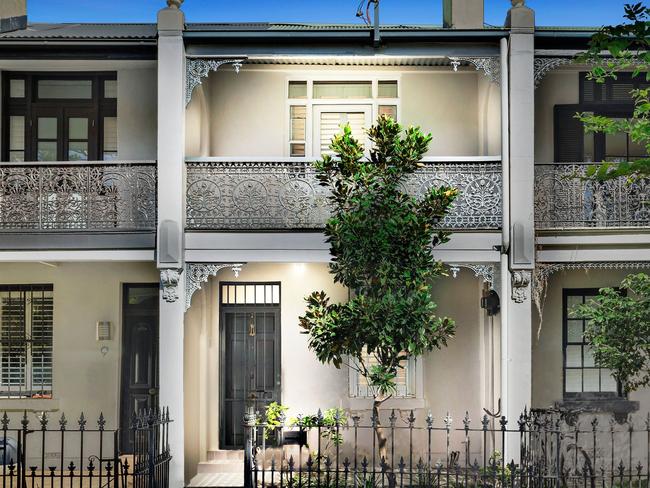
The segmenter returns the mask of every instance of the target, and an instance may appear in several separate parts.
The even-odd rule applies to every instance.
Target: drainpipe
[[[374,20],[373,39],[373,43],[374,47],[379,47],[381,44],[380,21],[379,18],[379,6],[380,0],[374,0]]]
[[[501,144],[502,166],[502,237],[500,261],[501,285],[500,293],[501,299],[501,308],[500,312],[501,318],[501,369],[500,373],[501,379],[500,392],[501,404],[505,406],[505,400],[508,396],[507,386],[508,358],[508,319],[509,297],[509,264],[508,255],[510,244],[510,155],[509,112],[509,83],[508,60],[508,39],[504,37],[500,41],[501,85]]]

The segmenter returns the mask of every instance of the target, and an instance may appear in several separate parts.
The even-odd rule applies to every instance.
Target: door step
[[[214,450],[212,451],[208,451],[207,456],[207,461],[221,461],[225,460],[234,461],[244,461],[244,450]]]

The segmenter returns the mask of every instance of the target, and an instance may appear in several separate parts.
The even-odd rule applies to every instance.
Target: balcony
[[[225,158],[221,157],[187,160],[187,197],[186,226],[188,230],[199,231],[301,230],[321,230],[330,214],[327,190],[318,183],[311,160],[294,158],[257,159]],[[475,158],[426,158],[424,167],[411,176],[404,186],[412,195],[421,195],[431,186],[447,185],[458,188],[461,192],[452,210],[442,225],[451,230],[497,230],[501,227],[502,181],[500,159],[491,157]]]
[[[0,231],[3,235],[3,247],[16,242],[16,236],[43,233],[62,235],[71,234],[154,233],[156,226],[156,163],[152,161],[102,162],[62,162],[14,163],[0,165]]]
[[[537,230],[564,230],[618,228],[637,228],[650,226],[650,185],[647,179],[628,184],[623,178],[601,183],[583,180],[579,177],[585,175],[587,167],[594,163],[553,163],[551,164],[536,164],[535,169],[535,221]]]

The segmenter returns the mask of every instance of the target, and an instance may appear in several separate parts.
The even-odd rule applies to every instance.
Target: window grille
[[[396,385],[396,391],[392,396],[396,398],[416,398],[416,386],[417,358],[410,357],[402,362],[402,368],[398,369],[395,381]],[[369,385],[367,379],[359,372],[354,367],[350,367],[350,397],[369,398],[373,397],[373,387]],[[367,368],[379,363],[374,355],[365,353],[364,356],[364,362]]]
[[[16,398],[51,398],[52,391],[53,321],[53,285],[0,285],[0,396]]]

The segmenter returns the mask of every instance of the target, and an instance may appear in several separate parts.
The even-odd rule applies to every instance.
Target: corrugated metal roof
[[[144,24],[112,23],[108,24],[90,23],[64,23],[60,24],[46,23],[35,23],[30,25],[25,29],[0,34],[0,40],[72,40],[76,41],[83,40],[150,40],[157,38],[157,29],[156,24]]]
[[[197,32],[214,31],[218,32],[239,31],[333,31],[370,30],[373,28],[363,24],[337,24],[315,23],[282,23],[253,22],[249,23],[188,23],[186,26],[186,31],[191,32]],[[389,24],[385,25],[381,25],[381,30],[432,31],[433,30],[456,30],[443,28],[441,25],[429,25],[423,24],[417,25],[395,24]],[[501,27],[486,26],[483,30],[503,30]]]
[[[291,56],[283,57],[279,56],[257,57],[253,56],[246,59],[246,64],[300,65],[329,66],[424,66],[428,67],[435,66],[450,66],[450,60],[446,57],[387,56],[310,56],[312,57]],[[467,66],[470,64],[463,61],[460,65]]]

